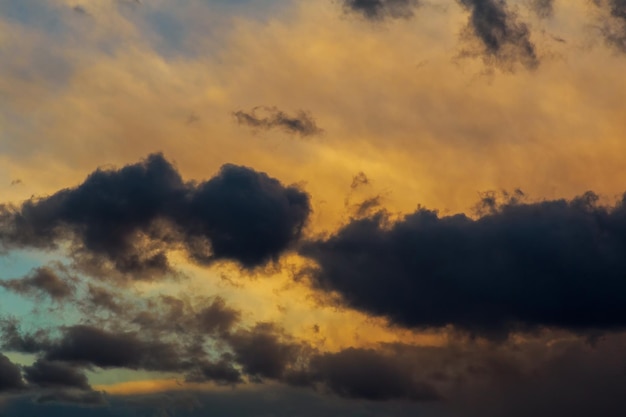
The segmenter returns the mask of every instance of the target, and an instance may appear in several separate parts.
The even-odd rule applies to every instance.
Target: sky
[[[0,0],[0,416],[280,416],[567,417],[626,415],[626,166],[626,1],[617,0]]]

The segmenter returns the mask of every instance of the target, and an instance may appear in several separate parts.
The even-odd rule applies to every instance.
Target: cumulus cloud
[[[93,173],[78,187],[62,190],[48,197],[30,199],[18,207],[4,205],[0,207],[0,239],[4,247],[32,247],[50,249],[64,242],[73,242],[74,255],[98,266],[109,261],[118,272],[138,274],[147,271],[168,271],[167,248],[183,246],[196,262],[209,263],[219,260],[233,260],[248,268],[253,268],[275,259],[298,238],[310,212],[309,196],[295,186],[284,186],[277,180],[248,168],[234,165],[224,165],[216,176],[205,182],[184,182],[174,167],[161,154],[152,154],[144,161],[115,170],[99,169]]]
[[[570,201],[562,200],[522,203],[514,201],[496,206],[488,198],[486,214],[475,220],[464,215],[440,216],[436,212],[421,208],[394,223],[383,210],[367,218],[355,219],[329,238],[306,243],[300,252],[318,262],[319,268],[312,278],[316,285],[329,291],[337,291],[347,305],[375,315],[388,317],[393,323],[416,328],[453,326],[474,333],[499,337],[514,331],[549,326],[577,331],[623,329],[626,325],[626,256],[626,199],[611,208],[598,205],[596,194],[588,193]]]

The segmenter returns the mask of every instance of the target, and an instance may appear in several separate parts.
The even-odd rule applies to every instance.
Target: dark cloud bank
[[[451,326],[481,335],[500,337],[517,330],[530,330],[545,326],[579,331],[596,330],[623,330],[626,326],[626,198],[612,208],[600,207],[594,194],[588,193],[571,201],[559,200],[527,204],[512,202],[499,205],[489,198],[484,201],[487,214],[475,220],[464,215],[440,216],[435,212],[422,208],[396,222],[391,222],[384,211],[367,218],[355,219],[329,238],[306,243],[300,252],[320,264],[313,278],[317,286],[330,291],[337,291],[348,305],[371,314],[385,316],[398,325],[420,328]]]
[[[233,260],[248,268],[254,268],[276,259],[299,237],[310,212],[309,196],[295,186],[284,186],[277,180],[248,168],[234,165],[224,165],[216,176],[205,182],[184,182],[174,167],[161,154],[154,154],[142,162],[116,170],[97,170],[76,188],[62,190],[49,197],[31,199],[18,207],[6,205],[0,206],[0,241],[5,248],[31,247],[51,249],[63,242],[72,242],[75,256],[97,266],[108,262],[119,272],[139,274],[146,271],[164,271],[168,269],[167,248],[183,247],[196,262],[209,263],[220,260]]]

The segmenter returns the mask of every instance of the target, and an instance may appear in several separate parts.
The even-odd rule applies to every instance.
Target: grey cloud
[[[389,18],[407,18],[413,16],[414,10],[422,4],[419,0],[343,0],[344,6],[346,9],[352,12],[358,13],[369,19],[374,20]]]
[[[622,52],[626,53],[626,0],[592,0],[594,4],[609,13],[606,19],[600,23],[600,29],[607,43]]]
[[[63,363],[55,362],[39,359],[33,364],[24,368],[24,376],[29,383],[44,388],[76,388],[89,391],[90,387],[87,378],[84,373],[76,368]]]
[[[400,357],[388,355],[372,349],[363,349],[349,348],[335,353],[326,353],[317,355],[312,358],[309,371],[313,380],[323,383],[331,392],[343,397],[374,400],[396,400],[401,399],[415,401],[430,401],[442,399],[433,386],[428,383],[417,380],[412,363],[405,361]]]
[[[89,407],[100,407],[108,404],[103,392],[94,391],[74,390],[58,390],[56,391],[46,392],[36,397],[35,401],[38,405],[51,404],[69,404],[74,406]]]
[[[530,39],[531,35],[528,26],[519,20],[504,0],[459,0],[460,4],[471,13],[465,35],[478,40],[480,45],[479,52],[486,62],[504,68],[513,68],[517,63],[528,69],[534,69],[540,64],[534,45]]]
[[[261,106],[253,108],[250,112],[239,110],[233,113],[238,124],[247,126],[256,129],[260,129],[267,130],[275,128],[279,128],[289,133],[298,134],[304,137],[321,134],[323,130],[319,128],[311,115],[305,111],[299,111],[293,117],[274,107]]]
[[[65,270],[57,272],[49,267],[41,267],[35,269],[28,275],[20,279],[16,279],[0,281],[0,285],[6,289],[22,295],[29,295],[44,294],[56,301],[60,301],[69,297],[74,293],[75,289],[70,277]],[[64,275],[62,278],[60,274]]]
[[[337,291],[347,305],[374,315],[386,317],[396,324],[417,328],[436,328],[451,325],[469,332],[494,337],[501,337],[515,331],[551,327],[569,329],[575,331],[618,330],[626,327],[626,199],[613,207],[599,206],[595,194],[589,193],[570,201],[560,200],[529,203],[511,202],[496,207],[488,200],[486,214],[475,220],[464,215],[440,216],[435,212],[422,208],[394,223],[383,211],[363,219],[355,219],[327,239],[309,242],[303,245],[301,253],[317,262],[320,268],[313,275],[314,284],[329,291]]]
[[[48,347],[45,353],[45,359],[52,361],[58,361],[86,365],[93,365],[103,368],[120,368],[168,371],[181,368],[180,359],[176,346],[165,342],[144,340],[135,333],[131,332],[111,332],[84,325],[77,325],[65,329],[62,338]]]
[[[22,390],[26,387],[22,379],[21,372],[18,366],[14,364],[4,355],[0,353],[0,393]]]
[[[298,238],[311,210],[308,195],[294,186],[285,187],[277,180],[248,168],[234,165],[224,165],[216,176],[203,183],[184,182],[173,166],[161,154],[153,154],[144,161],[116,170],[96,170],[77,188],[61,190],[52,196],[28,200],[19,207],[7,205],[0,206],[0,241],[6,248],[25,247],[53,249],[61,242],[74,242],[74,257],[85,259],[93,268],[109,261],[117,271],[139,277],[149,273],[170,271],[167,255],[168,248],[182,245],[193,259],[204,264],[222,260],[234,260],[246,268],[253,268],[274,260]]]
[[[284,337],[272,323],[261,323],[249,330],[242,330],[229,336],[228,341],[234,352],[236,361],[241,364],[243,371],[260,381],[264,378],[275,379],[282,379],[290,366],[295,363],[302,352],[303,345],[284,339]]]

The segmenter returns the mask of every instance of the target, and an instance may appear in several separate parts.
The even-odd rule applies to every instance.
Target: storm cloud
[[[171,247],[184,247],[195,261],[208,264],[220,260],[238,261],[244,268],[254,268],[275,259],[299,237],[310,212],[309,196],[295,186],[284,186],[277,180],[249,168],[225,164],[216,176],[205,182],[184,182],[174,167],[160,154],[152,154],[144,161],[115,170],[98,169],[76,188],[64,189],[49,197],[30,199],[18,207],[6,205],[0,207],[0,240],[5,248],[28,247],[51,249],[63,242],[73,242],[74,257],[87,260],[91,265],[100,266],[108,261],[118,272],[138,274],[147,271],[168,271],[167,250]]]
[[[421,208],[394,223],[384,211],[363,219],[355,219],[329,238],[306,243],[301,252],[318,263],[319,268],[313,277],[315,286],[340,293],[347,305],[371,314],[388,317],[393,323],[416,328],[443,327],[449,325],[482,335],[501,336],[513,331],[546,326],[581,331],[588,329],[612,330],[626,328],[626,199],[611,207],[600,206],[596,194],[588,193],[570,201],[560,200],[531,203],[510,202],[499,206],[487,198],[487,213],[476,220],[463,215],[441,216],[436,212]]]

